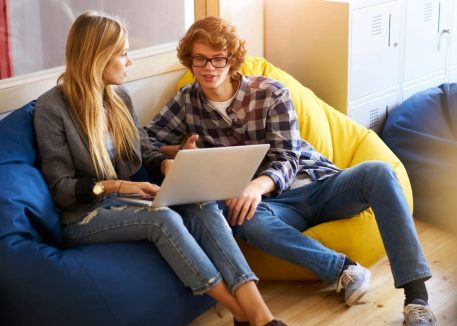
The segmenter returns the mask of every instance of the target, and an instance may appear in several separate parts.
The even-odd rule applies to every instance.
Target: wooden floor
[[[370,268],[372,274],[371,287],[369,291],[358,304],[348,308],[344,304],[342,296],[320,282],[283,282],[265,281],[258,284],[264,298],[275,316],[285,322],[290,326],[315,325],[323,326],[330,325],[347,326],[370,325],[403,325],[402,307],[404,298],[403,291],[394,288],[389,264],[386,257]],[[457,237],[420,221],[416,221],[417,230],[425,253],[434,276],[426,283],[429,294],[429,302],[438,320],[438,326],[457,326]],[[231,314],[225,309],[219,305],[209,310],[192,322],[188,326],[226,326],[233,325]]]

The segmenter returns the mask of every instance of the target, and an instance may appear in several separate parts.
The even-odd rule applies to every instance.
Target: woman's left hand
[[[108,193],[116,193],[120,195],[125,194],[137,194],[145,197],[154,196],[157,194],[160,188],[159,186],[148,182],[138,182],[123,180],[107,180],[103,182],[104,186]]]

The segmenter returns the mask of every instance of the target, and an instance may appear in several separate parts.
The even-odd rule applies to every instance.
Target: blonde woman
[[[134,182],[129,179],[143,164],[152,172],[160,173],[162,156],[154,156],[145,133],[139,126],[127,90],[121,86],[132,63],[128,53],[129,42],[126,28],[117,20],[101,13],[85,12],[78,17],[70,29],[66,50],[66,70],[58,80],[59,84],[37,99],[34,121],[41,167],[56,205],[60,211],[63,237],[69,246],[109,242],[146,240],[155,245],[180,279],[196,294],[206,293],[225,305],[233,314],[235,322],[240,325],[280,325],[274,318],[261,297],[255,284],[257,280],[239,249],[223,216],[214,202],[203,205],[183,205],[172,208],[150,209],[121,202],[115,199],[120,194],[155,195],[159,189],[157,185],[146,182]]]

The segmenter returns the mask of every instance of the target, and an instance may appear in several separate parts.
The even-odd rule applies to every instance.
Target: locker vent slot
[[[382,33],[382,15],[377,15],[372,17],[372,30],[371,32],[372,36],[381,35]]]
[[[433,13],[433,4],[430,2],[424,4],[424,22],[430,22],[432,21]]]
[[[377,129],[380,123],[380,109],[381,108],[378,107],[370,109],[369,116],[369,128],[372,129]]]

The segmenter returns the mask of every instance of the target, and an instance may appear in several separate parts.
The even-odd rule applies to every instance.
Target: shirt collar
[[[237,73],[238,77],[240,80],[240,84],[234,95],[234,99],[228,108],[236,112],[240,110],[243,104],[243,100],[248,89],[248,84],[247,79],[243,74]],[[209,112],[214,110],[210,105],[209,101],[202,89],[200,84],[197,82],[195,82],[196,89],[198,94],[198,96],[201,100],[203,104],[204,109]]]

